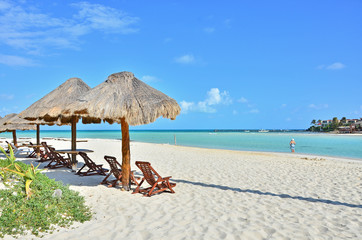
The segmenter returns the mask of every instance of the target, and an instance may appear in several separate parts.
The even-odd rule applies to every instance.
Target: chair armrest
[[[173,176],[170,176],[166,177],[161,178],[164,180],[168,180]]]

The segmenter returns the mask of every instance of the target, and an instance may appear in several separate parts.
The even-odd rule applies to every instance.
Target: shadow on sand
[[[272,196],[274,197],[294,199],[304,201],[310,202],[314,202],[339,206],[344,206],[354,208],[362,208],[362,204],[353,204],[337,201],[325,199],[297,196],[292,196],[288,194],[277,194],[269,192],[265,192],[258,190],[236,188],[225,186],[213,184],[209,184],[205,183],[172,178],[171,181],[178,183],[190,184],[203,187],[216,188],[222,190],[228,190],[243,193],[249,193],[267,196]],[[45,173],[48,177],[57,181],[61,181],[64,185],[85,186],[98,186],[105,176],[97,175],[81,177],[82,176],[77,175],[68,168],[58,168]],[[36,159],[26,158],[18,159],[22,162],[28,164],[33,163],[34,167],[40,164],[34,160]],[[45,162],[40,165],[39,169],[43,169],[49,163]],[[141,177],[143,176],[136,171],[135,176],[137,177]],[[4,154],[0,154],[0,159],[6,158]],[[67,177],[63,176],[68,173]],[[106,187],[108,185],[102,185]]]
[[[274,197],[294,199],[304,201],[321,203],[334,205],[339,206],[344,206],[354,208],[362,208],[362,204],[353,204],[330,200],[326,199],[314,198],[298,196],[292,196],[288,194],[277,194],[269,192],[263,192],[259,190],[244,189],[238,188],[234,188],[226,186],[217,185],[213,184],[208,184],[200,182],[196,182],[185,180],[177,179],[173,179],[171,180],[177,183],[182,183],[195,185],[204,187],[215,188],[222,190],[228,190],[243,193],[249,193],[261,195],[272,196]]]

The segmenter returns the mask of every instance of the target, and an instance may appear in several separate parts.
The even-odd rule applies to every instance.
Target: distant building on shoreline
[[[340,120],[335,117],[331,120],[319,120],[317,121],[313,120],[311,124],[313,125],[307,130],[309,131],[316,132],[314,131],[323,132],[330,132],[337,131],[340,133],[351,133],[359,131],[362,131],[362,118],[356,119],[347,119],[344,117]]]
[[[354,124],[358,125],[362,124],[362,118],[358,119],[346,119],[344,124],[343,122],[343,126],[344,125],[349,125]],[[321,122],[321,126],[324,127],[326,127],[332,124],[333,120],[322,120]],[[338,123],[342,122],[341,120],[338,120]]]

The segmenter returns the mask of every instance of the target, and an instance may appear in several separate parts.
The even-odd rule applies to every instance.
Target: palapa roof
[[[54,122],[45,122],[47,121],[37,119],[33,121],[27,120],[23,118],[19,117],[18,113],[17,115],[16,113],[14,116],[4,121],[3,122],[4,125],[15,124],[38,125],[49,125],[51,126],[56,124],[60,126],[61,125],[65,125],[59,120],[58,120]],[[0,120],[1,122],[1,118]]]
[[[0,120],[0,132],[3,132],[17,130],[35,130],[37,126],[33,125],[20,123],[7,123],[8,122],[12,120],[10,119],[14,119],[18,118],[18,115],[14,113],[6,115],[3,119],[2,117]],[[6,122],[7,124],[5,124]]]
[[[106,81],[100,84],[82,96],[77,99],[74,103],[70,104],[66,110],[61,115],[69,117],[75,114],[82,118],[82,123],[100,123],[102,120],[111,124],[115,122],[120,123],[122,118],[125,118],[126,122],[131,125],[138,125],[152,123],[160,116],[174,120],[181,110],[176,100],[153,88],[135,77],[133,73],[129,72],[121,72],[110,75]]]
[[[75,101],[78,97],[91,89],[88,85],[79,78],[70,78],[65,82],[54,90],[33,104],[25,110],[18,115],[24,119],[31,120],[43,120],[47,122],[54,122],[59,125],[64,124],[71,122],[71,118],[66,118],[61,115],[61,113],[71,102]]]

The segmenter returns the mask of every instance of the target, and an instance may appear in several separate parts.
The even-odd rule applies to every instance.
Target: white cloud
[[[183,101],[180,103],[184,114],[190,111],[204,112],[207,113],[214,113],[218,110],[211,106],[220,105],[218,104],[228,105],[232,103],[232,99],[230,97],[228,92],[226,91],[220,92],[219,88],[211,88],[207,93],[207,97],[204,101],[200,101],[196,104],[193,102],[189,102]]]
[[[209,107],[211,106],[206,103],[208,102],[203,101],[202,102],[198,102],[197,107],[197,109],[196,110],[201,112],[210,113],[215,113],[216,111],[216,109],[211,107]]]
[[[218,88],[214,88],[210,89],[207,93],[208,97],[205,102],[209,105],[212,105],[217,104],[221,101],[221,97],[220,92]]]
[[[231,24],[232,20],[231,19],[228,19],[224,20],[224,23],[227,28],[231,28]]]
[[[244,97],[240,97],[242,98],[238,99],[238,103],[239,102],[245,105],[250,109],[252,109],[247,112],[249,113],[257,113],[261,112],[255,107],[257,107],[256,104],[253,103],[249,100]]]
[[[325,65],[323,64],[316,67],[316,68],[320,70],[324,69],[325,67]]]
[[[214,33],[215,32],[215,28],[211,27],[207,27],[203,29],[204,32],[209,33]]]
[[[11,110],[5,107],[2,107],[0,110],[1,115],[4,116],[10,113],[11,111]]]
[[[103,31],[109,33],[120,33],[124,34],[133,33],[139,30],[131,26],[138,22],[140,18],[134,17],[130,17],[125,13],[117,9],[109,7],[99,4],[93,4],[86,2],[77,3],[71,4],[73,6],[79,8],[79,12],[74,16],[77,19],[86,27],[87,27]]]
[[[322,70],[324,69],[329,70],[340,70],[346,67],[343,63],[338,62],[328,65],[323,64],[318,66],[317,65],[317,69]]]
[[[172,38],[168,38],[170,37],[166,38],[165,38],[163,42],[166,43],[173,41],[172,40]]]
[[[285,108],[287,105],[288,104],[283,104],[282,103],[281,108]]]
[[[17,56],[5,55],[0,54],[0,64],[2,64],[10,66],[24,66],[28,67],[29,66],[36,66],[37,64],[31,59],[21,57]]]
[[[289,118],[286,118],[287,123],[288,122],[292,121],[292,119],[288,117]]]
[[[337,63],[334,63],[326,67],[326,69],[331,70],[339,70],[345,68],[345,65],[339,62],[335,62]]]
[[[232,111],[233,115],[237,115],[238,113],[238,111],[234,110],[233,109],[233,113]]]
[[[182,111],[182,113],[186,113],[193,108],[194,104],[195,103],[191,102],[181,101],[180,103]]]
[[[242,97],[239,99],[238,98],[238,102],[244,103],[248,103],[248,100],[246,98]]]
[[[11,6],[9,2],[5,1],[0,1],[0,10],[5,10],[10,8]]]
[[[319,110],[328,108],[330,106],[327,104],[309,104],[308,107],[312,109]]]
[[[207,93],[208,98],[204,101],[209,105],[213,105],[221,103],[227,105],[232,103],[232,101],[227,91],[224,91],[220,93],[220,90],[217,88],[211,88]]]
[[[191,54],[188,54],[175,58],[175,61],[179,63],[186,64],[190,64],[195,62],[195,59],[193,55]]]
[[[140,20],[136,17],[131,17],[117,9],[112,8],[99,4],[93,4],[86,2],[72,4],[70,5],[78,10],[71,18],[56,18],[47,13],[42,13],[40,9],[37,9],[33,6],[27,7],[20,2],[14,3],[9,1],[5,2],[3,0],[0,4],[0,43],[5,44],[18,49],[24,49],[30,54],[38,54],[47,47],[60,48],[71,48],[76,49],[80,44],[80,37],[95,31],[100,31],[104,33],[111,33],[126,34],[135,32],[139,29],[132,27]]]
[[[141,78],[143,80],[141,81],[148,82],[156,82],[160,80],[156,77],[148,75],[146,75]]]
[[[14,95],[12,94],[0,94],[0,99],[8,100],[12,100],[14,97]]]

